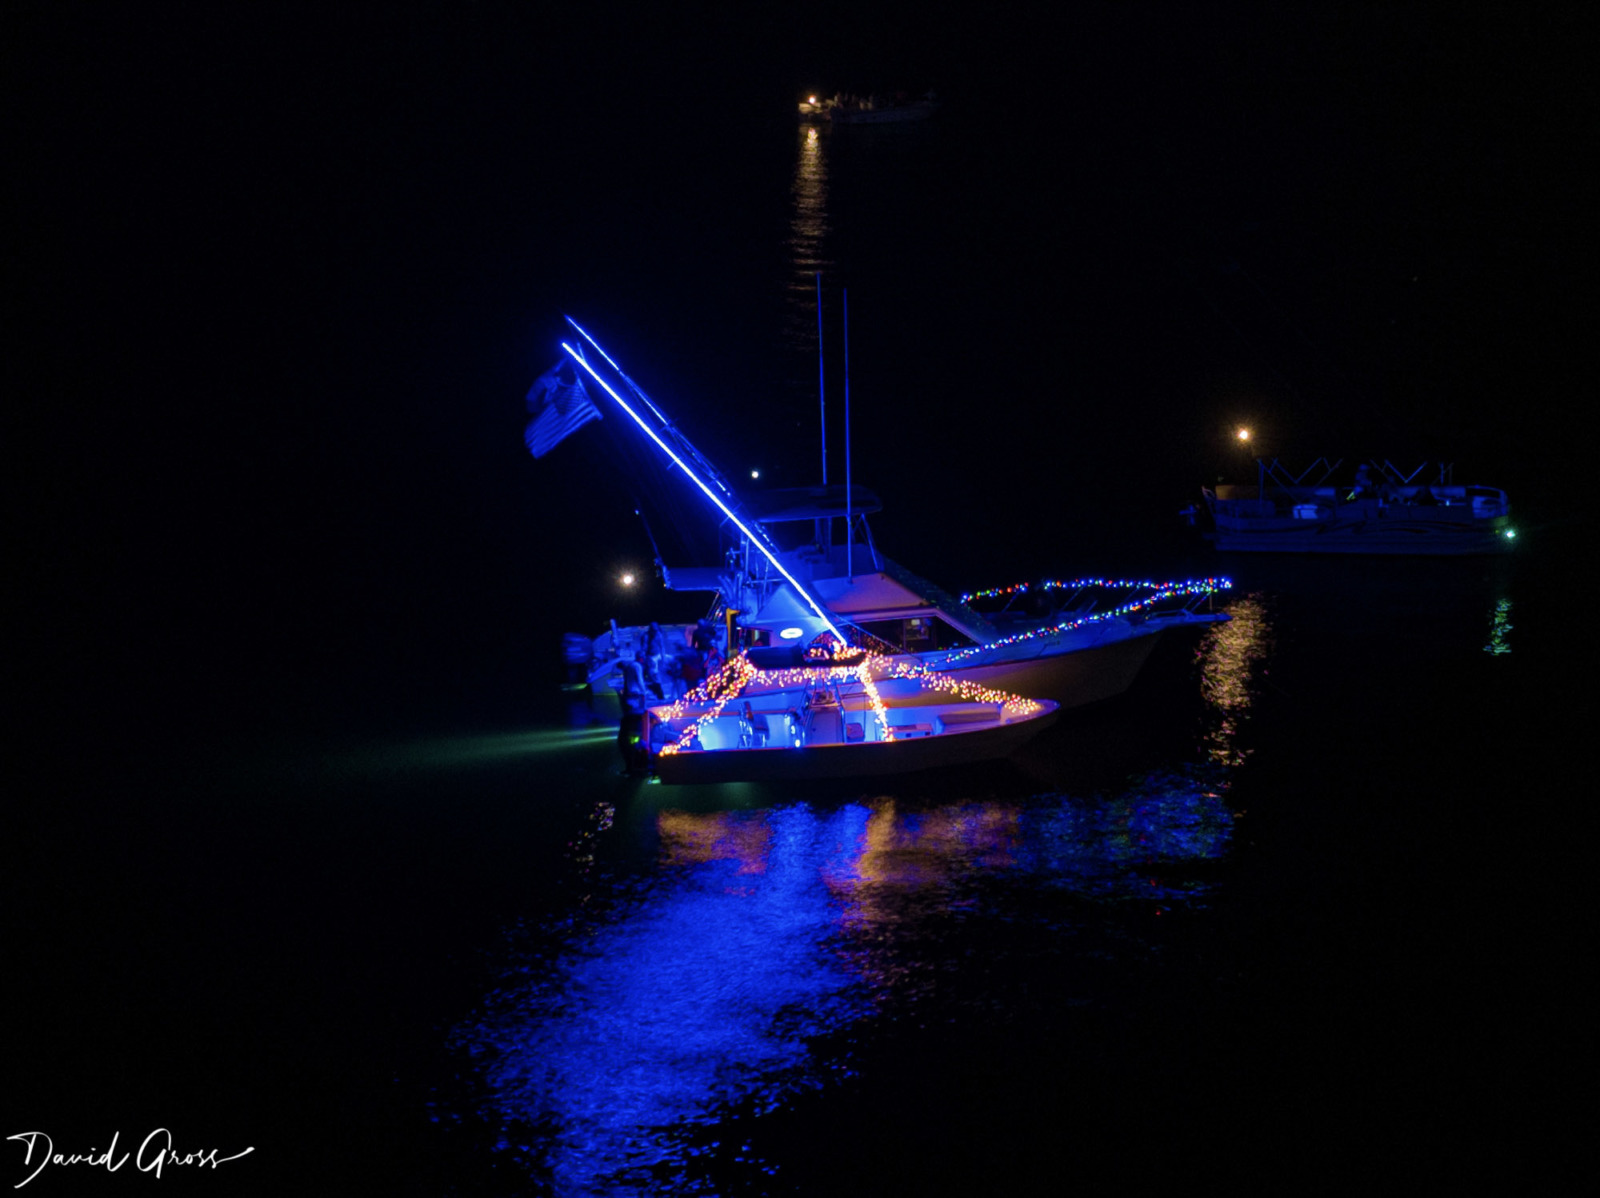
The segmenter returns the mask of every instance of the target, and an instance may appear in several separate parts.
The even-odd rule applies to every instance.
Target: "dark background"
[[[518,442],[521,392],[555,357],[563,312],[583,318],[729,470],[764,426],[770,478],[808,483],[815,455],[810,400],[772,378],[794,98],[804,90],[940,89],[957,130],[935,156],[887,151],[872,196],[835,192],[839,286],[853,287],[852,369],[859,479],[890,494],[889,543],[955,588],[1075,567],[1127,540],[1109,512],[1165,529],[1202,480],[1243,465],[1226,432],[1249,421],[1263,450],[1306,461],[1326,452],[1456,461],[1459,480],[1506,485],[1536,520],[1565,513],[1586,376],[1580,324],[1591,309],[1580,133],[1589,95],[1573,36],[1555,18],[1342,5],[1112,6],[976,14],[965,9],[615,12],[497,5],[110,9],[22,3],[7,14],[13,317],[7,439],[25,640],[41,650],[33,684],[74,711],[97,690],[126,717],[128,681],[176,709],[273,720],[309,672],[320,702],[362,708],[401,658],[426,675],[491,672],[544,649],[528,613],[593,623],[592,583],[639,531],[604,501],[609,481],[527,459]],[[1019,503],[1051,513],[1052,537],[1008,517]]]
[[[161,1078],[205,969],[174,947],[172,980],[154,986],[170,911],[190,937],[214,888],[271,947],[291,933],[229,877],[222,841],[250,834],[249,878],[362,861],[360,816],[323,813],[291,785],[279,823],[258,795],[245,815],[220,816],[212,789],[169,786],[174,764],[228,754],[228,747],[470,725],[515,726],[536,709],[562,631],[640,615],[611,586],[618,563],[649,563],[616,481],[560,451],[537,463],[522,448],[523,392],[557,357],[564,312],[583,320],[730,473],[759,463],[777,483],[811,482],[816,444],[801,352],[781,336],[796,99],[808,91],[936,88],[946,106],[932,132],[834,147],[835,286],[848,288],[858,476],[888,500],[876,530],[889,550],[950,588],[1211,562],[1174,519],[1202,482],[1250,473],[1230,430],[1247,421],[1268,453],[1454,460],[1459,481],[1506,486],[1530,545],[1561,543],[1545,594],[1587,564],[1578,516],[1592,394],[1591,74],[1576,16],[1362,5],[808,6],[797,8],[451,5],[209,7],[15,3],[5,13],[9,311],[5,417],[9,633],[14,945],[30,961],[20,1003],[5,1134],[69,1109],[99,1127],[164,1117]],[[451,929],[422,891],[370,910],[378,946],[331,970],[335,1004],[362,968],[394,968],[396,909],[440,944]],[[205,1051],[301,1060],[310,1111],[320,1066],[286,1029],[324,1004],[307,997],[258,1039],[235,1026]],[[491,907],[507,881],[462,853],[447,875]],[[336,960],[345,942],[290,899],[318,959]],[[470,838],[473,818],[433,812],[415,835]],[[194,865],[180,884],[125,863],[129,845],[157,863]],[[1520,691],[1573,711],[1564,678]],[[95,990],[104,979],[141,979],[133,999]],[[136,942],[119,902],[154,921]],[[281,1082],[259,1109],[303,1095]]]

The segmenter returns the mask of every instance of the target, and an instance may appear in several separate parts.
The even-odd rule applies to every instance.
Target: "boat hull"
[[[664,784],[704,784],[728,782],[776,782],[898,775],[1004,759],[1047,728],[1055,719],[1057,708],[1051,703],[1042,712],[995,725],[942,732],[938,735],[893,741],[729,749],[710,751],[688,750],[654,757],[654,773]]]
[[[1509,504],[1499,489],[1473,487],[1408,485],[1388,488],[1394,497],[1344,497],[1336,487],[1279,488],[1262,499],[1259,487],[1202,489],[1212,524],[1215,548],[1229,552],[1306,553],[1447,556],[1504,554],[1514,547]]]
[[[949,671],[957,679],[1037,699],[1050,699],[1066,710],[1116,698],[1129,690],[1160,639],[1161,628],[1086,648],[1040,656],[1024,660],[1003,661]]]
[[[1466,556],[1505,554],[1513,547],[1506,534],[1506,520],[1500,519],[1480,525],[1459,525],[1399,518],[1317,522],[1307,521],[1254,521],[1242,524],[1217,520],[1214,541],[1217,550],[1235,552]]]

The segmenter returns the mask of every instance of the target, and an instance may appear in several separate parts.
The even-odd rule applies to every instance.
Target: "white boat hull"
[[[1033,713],[942,729],[932,722],[933,732],[890,740],[772,745],[715,749],[690,749],[653,756],[654,774],[666,784],[700,784],[739,781],[791,781],[896,775],[1004,759],[1049,726],[1056,719],[1057,705],[1044,702]],[[722,716],[723,720],[737,721],[738,716]]]

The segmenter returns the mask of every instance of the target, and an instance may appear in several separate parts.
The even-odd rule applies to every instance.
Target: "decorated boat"
[[[1361,461],[1349,473],[1342,460],[1320,459],[1296,473],[1277,459],[1258,458],[1258,482],[1252,485],[1220,485],[1201,489],[1215,547],[1224,551],[1409,555],[1473,555],[1506,553],[1512,549],[1516,535],[1506,493],[1498,487],[1454,484],[1452,464],[1426,463],[1407,471],[1386,460]]]
[[[849,646],[967,683],[994,687],[1075,708],[1126,692],[1165,630],[1226,619],[1210,602],[1231,584],[1220,578],[1134,583],[1082,583],[1071,592],[1073,604],[1031,611],[1026,619],[1008,607],[1004,627],[878,552],[866,517],[882,507],[875,494],[851,484],[769,491],[745,499],[579,325],[571,324],[578,338],[562,345],[569,358],[530,392],[529,446],[537,456],[561,427],[571,432],[598,415],[600,402],[623,418],[610,423],[636,435],[612,439],[621,454],[642,445],[655,451],[622,462],[638,488],[662,579],[669,589],[708,594],[715,655],[726,660],[745,647]],[[596,654],[594,673],[599,678],[613,665],[604,650]],[[1115,587],[1116,603],[1079,602],[1091,592],[1103,599]],[[609,643],[626,655],[628,636],[615,631]]]
[[[1058,705],[959,682],[881,655],[835,644],[831,647],[753,649],[730,660],[718,673],[677,702],[649,710],[652,773],[664,783],[768,781],[878,776],[986,762],[1006,757],[1053,722]]]
[[[957,598],[877,551],[864,518],[855,520],[849,543],[813,546],[797,553],[794,566],[829,613],[841,621],[849,643],[959,680],[1053,700],[1066,709],[1111,699],[1127,691],[1166,630],[1226,620],[1226,615],[1211,608],[1215,596],[1232,585],[1224,578],[1116,583],[1109,580],[1080,580],[1070,593],[1079,601],[1026,611],[1002,607],[992,615],[978,609],[990,596],[1031,590],[1025,585]],[[800,602],[787,581],[762,571],[755,562],[740,577],[726,576],[719,581],[719,596],[738,612],[738,622],[758,644],[810,643],[824,634],[820,621]]]

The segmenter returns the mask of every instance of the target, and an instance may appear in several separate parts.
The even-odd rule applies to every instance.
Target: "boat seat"
[[[764,747],[770,742],[770,728],[766,714],[754,714],[750,703],[745,701],[740,717],[740,744],[741,748]]]
[[[998,704],[993,708],[985,707],[981,708],[943,713],[937,717],[938,730],[943,731],[960,727],[966,727],[999,722],[1000,716],[1000,708]]]
[[[806,723],[806,744],[837,744],[844,742],[844,729],[841,714],[837,707],[812,708]]]

